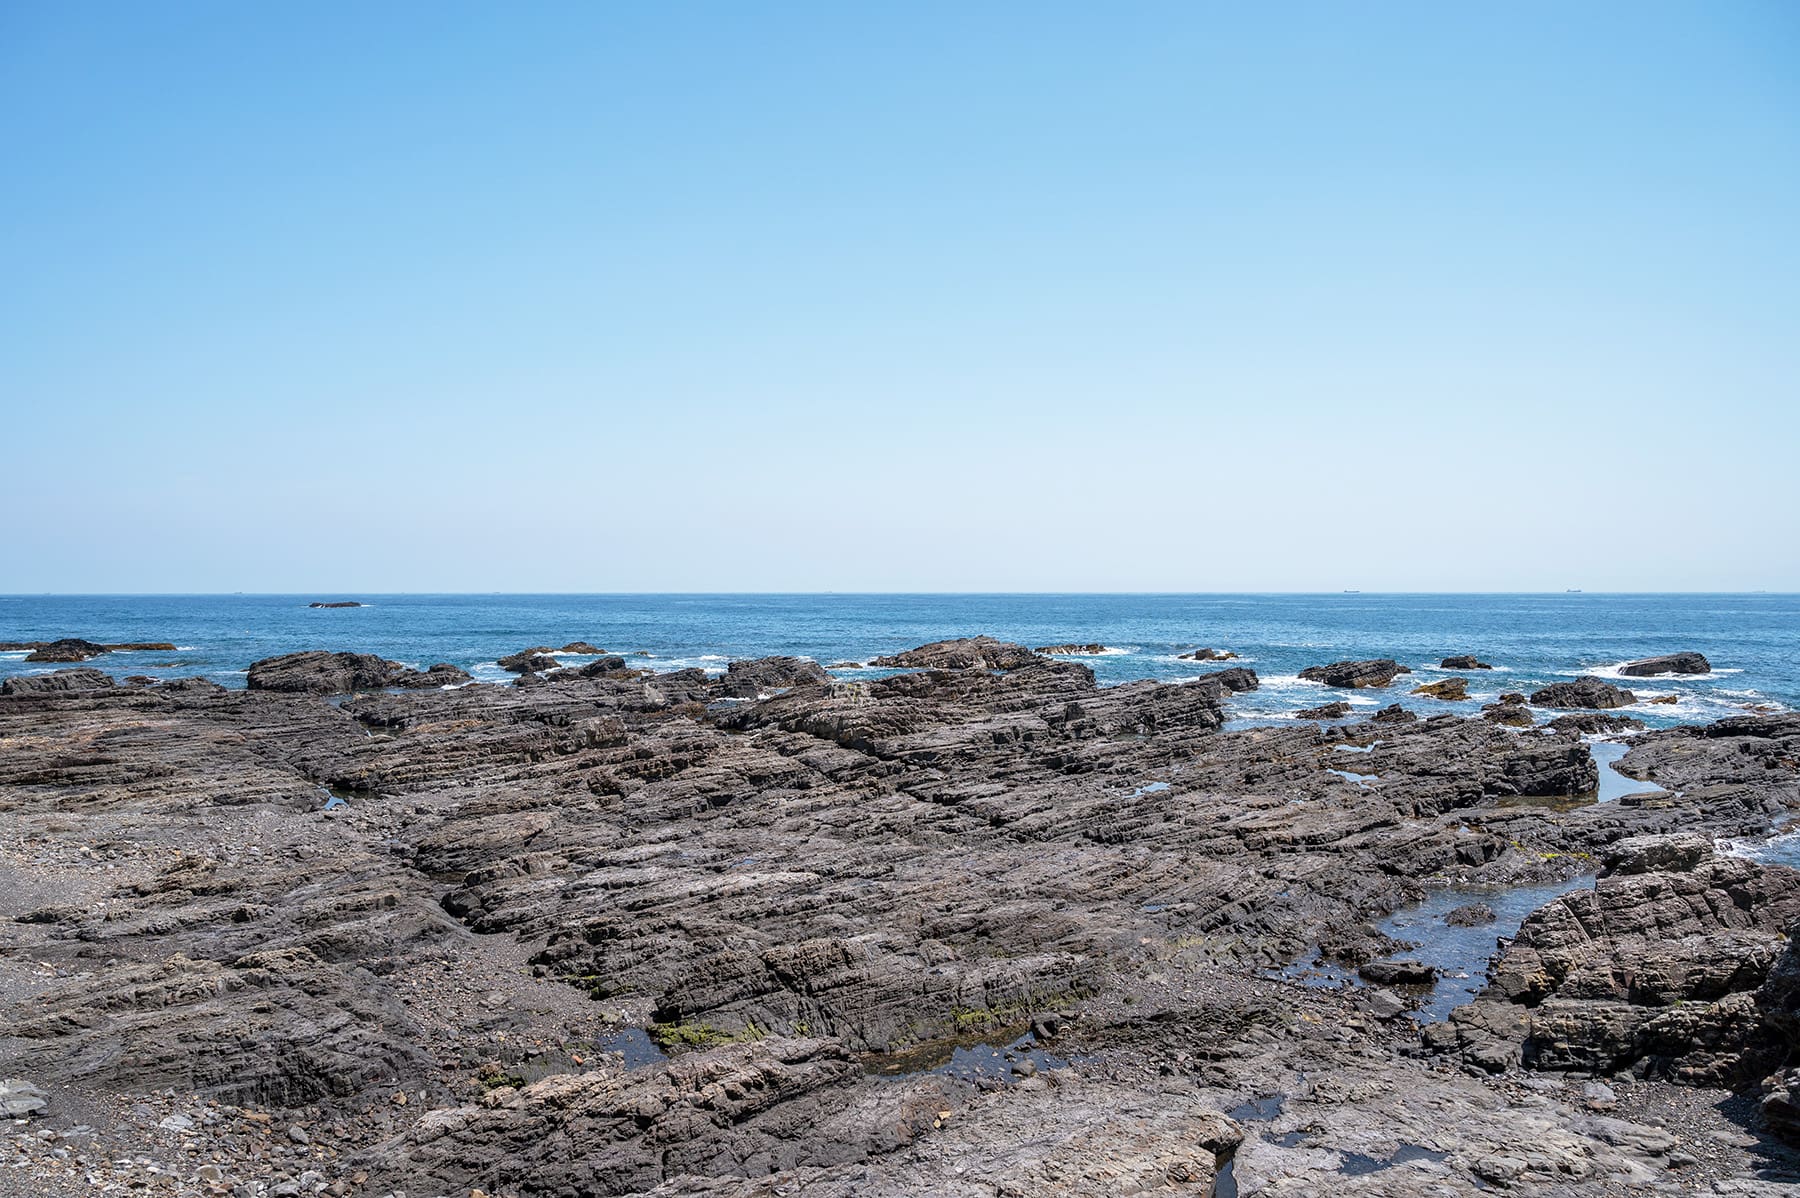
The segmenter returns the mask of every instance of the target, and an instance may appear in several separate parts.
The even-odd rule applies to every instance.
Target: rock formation
[[[1401,666],[1391,659],[1343,661],[1321,666],[1309,667],[1300,671],[1299,678],[1341,688],[1387,687],[1398,674],[1411,672],[1408,667]]]

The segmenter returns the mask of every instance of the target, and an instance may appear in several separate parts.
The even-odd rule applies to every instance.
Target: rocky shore
[[[1747,716],[1700,727],[1634,732],[1610,684],[1585,677],[1531,698],[1573,713],[1536,727],[1523,698],[1463,716],[1458,686],[1437,686],[1441,715],[1331,703],[1284,727],[1224,730],[1234,696],[1259,685],[1241,666],[1182,684],[1097,685],[1077,643],[1041,651],[978,636],[918,647],[873,663],[914,672],[849,684],[796,657],[653,675],[584,642],[522,650],[516,684],[473,684],[453,665],[414,670],[374,655],[314,652],[256,662],[241,692],[198,681],[124,686],[92,667],[8,680],[0,694],[0,1098],[8,1105],[0,1194],[500,1196],[1214,1194],[1784,1194],[1800,1177],[1794,1142],[1800,1098],[1800,873],[1719,852],[1717,842],[1766,836],[1800,808],[1800,715]],[[1493,971],[1445,1021],[1422,1015],[1444,966],[1431,939],[1403,944],[1379,922],[1449,889],[1462,900],[1433,927],[1496,937]],[[1584,734],[1633,732],[1620,768],[1645,790],[1604,804]],[[1387,686],[1406,669],[1380,659],[1320,666],[1317,680],[1349,690]],[[1567,892],[1501,929],[1489,904],[1527,884]]]

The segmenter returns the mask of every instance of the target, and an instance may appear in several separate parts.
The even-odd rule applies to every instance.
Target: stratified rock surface
[[[1087,666],[984,637],[896,653],[900,674],[844,683],[793,657],[655,674],[612,657],[505,686],[458,682],[451,666],[418,671],[372,654],[302,653],[256,663],[247,691],[197,681],[121,686],[94,669],[12,678],[0,692],[0,921],[0,1076],[27,1123],[9,1129],[7,1176],[59,1197],[95,1169],[125,1189],[284,1198],[298,1194],[767,1196],[1205,1193],[1217,1183],[1247,1194],[1696,1193],[1748,1176],[1779,1182],[1790,1160],[1774,1136],[1791,1123],[1800,886],[1793,872],[1716,852],[1713,841],[1764,836],[1800,807],[1800,716],[1767,715],[1635,735],[1619,767],[1647,792],[1603,804],[1582,727],[1515,728],[1456,712],[1362,719],[1346,703],[1312,719],[1225,732],[1238,670],[1179,684],[1098,685]],[[1469,894],[1434,930],[1483,925],[1515,885],[1573,889],[1523,921],[1481,993],[1443,1024],[1409,1019],[1433,980],[1454,981],[1429,933],[1399,944],[1375,922],[1450,885]],[[1305,985],[1316,960],[1362,970],[1367,983]]]
[[[1649,677],[1666,674],[1706,674],[1712,672],[1712,668],[1707,658],[1698,652],[1686,651],[1678,653],[1627,662],[1619,667],[1619,672],[1624,675],[1636,677]]]
[[[1580,708],[1602,710],[1632,705],[1637,701],[1632,692],[1618,688],[1596,677],[1582,676],[1572,681],[1551,684],[1532,693],[1529,702],[1535,706],[1557,708]]]
[[[1321,666],[1308,667],[1300,671],[1299,677],[1305,680],[1319,682],[1329,686],[1348,688],[1384,687],[1390,684],[1397,675],[1411,672],[1408,667],[1401,666],[1391,659],[1343,661]]]

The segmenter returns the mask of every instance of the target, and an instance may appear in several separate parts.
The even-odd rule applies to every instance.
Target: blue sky
[[[57,5],[0,5],[0,490],[2,591],[1800,589],[1800,7],[1790,3],[1302,4]]]

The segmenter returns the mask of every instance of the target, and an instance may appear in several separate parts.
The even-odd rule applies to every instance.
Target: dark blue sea
[[[115,653],[88,663],[117,675],[202,676],[240,687],[250,662],[276,654],[313,648],[376,653],[414,666],[450,661],[485,681],[509,681],[494,659],[524,647],[585,640],[610,651],[651,655],[633,663],[664,671],[693,666],[719,671],[729,659],[784,653],[811,657],[822,663],[858,662],[932,640],[983,633],[1036,646],[1070,642],[1104,644],[1106,653],[1082,658],[1105,684],[1141,678],[1184,680],[1221,666],[1179,660],[1179,655],[1202,646],[1233,651],[1262,677],[1262,689],[1236,698],[1240,717],[1272,720],[1337,697],[1366,708],[1397,701],[1421,711],[1472,709],[1409,695],[1410,685],[1447,675],[1436,664],[1448,654],[1474,653],[1496,669],[1463,672],[1479,700],[1587,673],[1615,679],[1619,662],[1687,648],[1702,651],[1715,667],[1710,676],[1623,680],[1642,699],[1676,696],[1674,704],[1640,704],[1632,713],[1656,726],[1706,721],[1752,709],[1800,708],[1800,596],[1784,594],[1570,595],[1283,594],[1185,595],[386,595],[0,596],[0,642],[77,636],[103,642],[171,642],[177,652]],[[1307,665],[1365,657],[1393,657],[1416,671],[1381,693],[1334,693],[1295,677]],[[48,669],[10,651],[0,655],[0,677]],[[310,601],[358,599],[364,607],[321,610]],[[873,677],[883,671],[840,670],[845,677]]]

